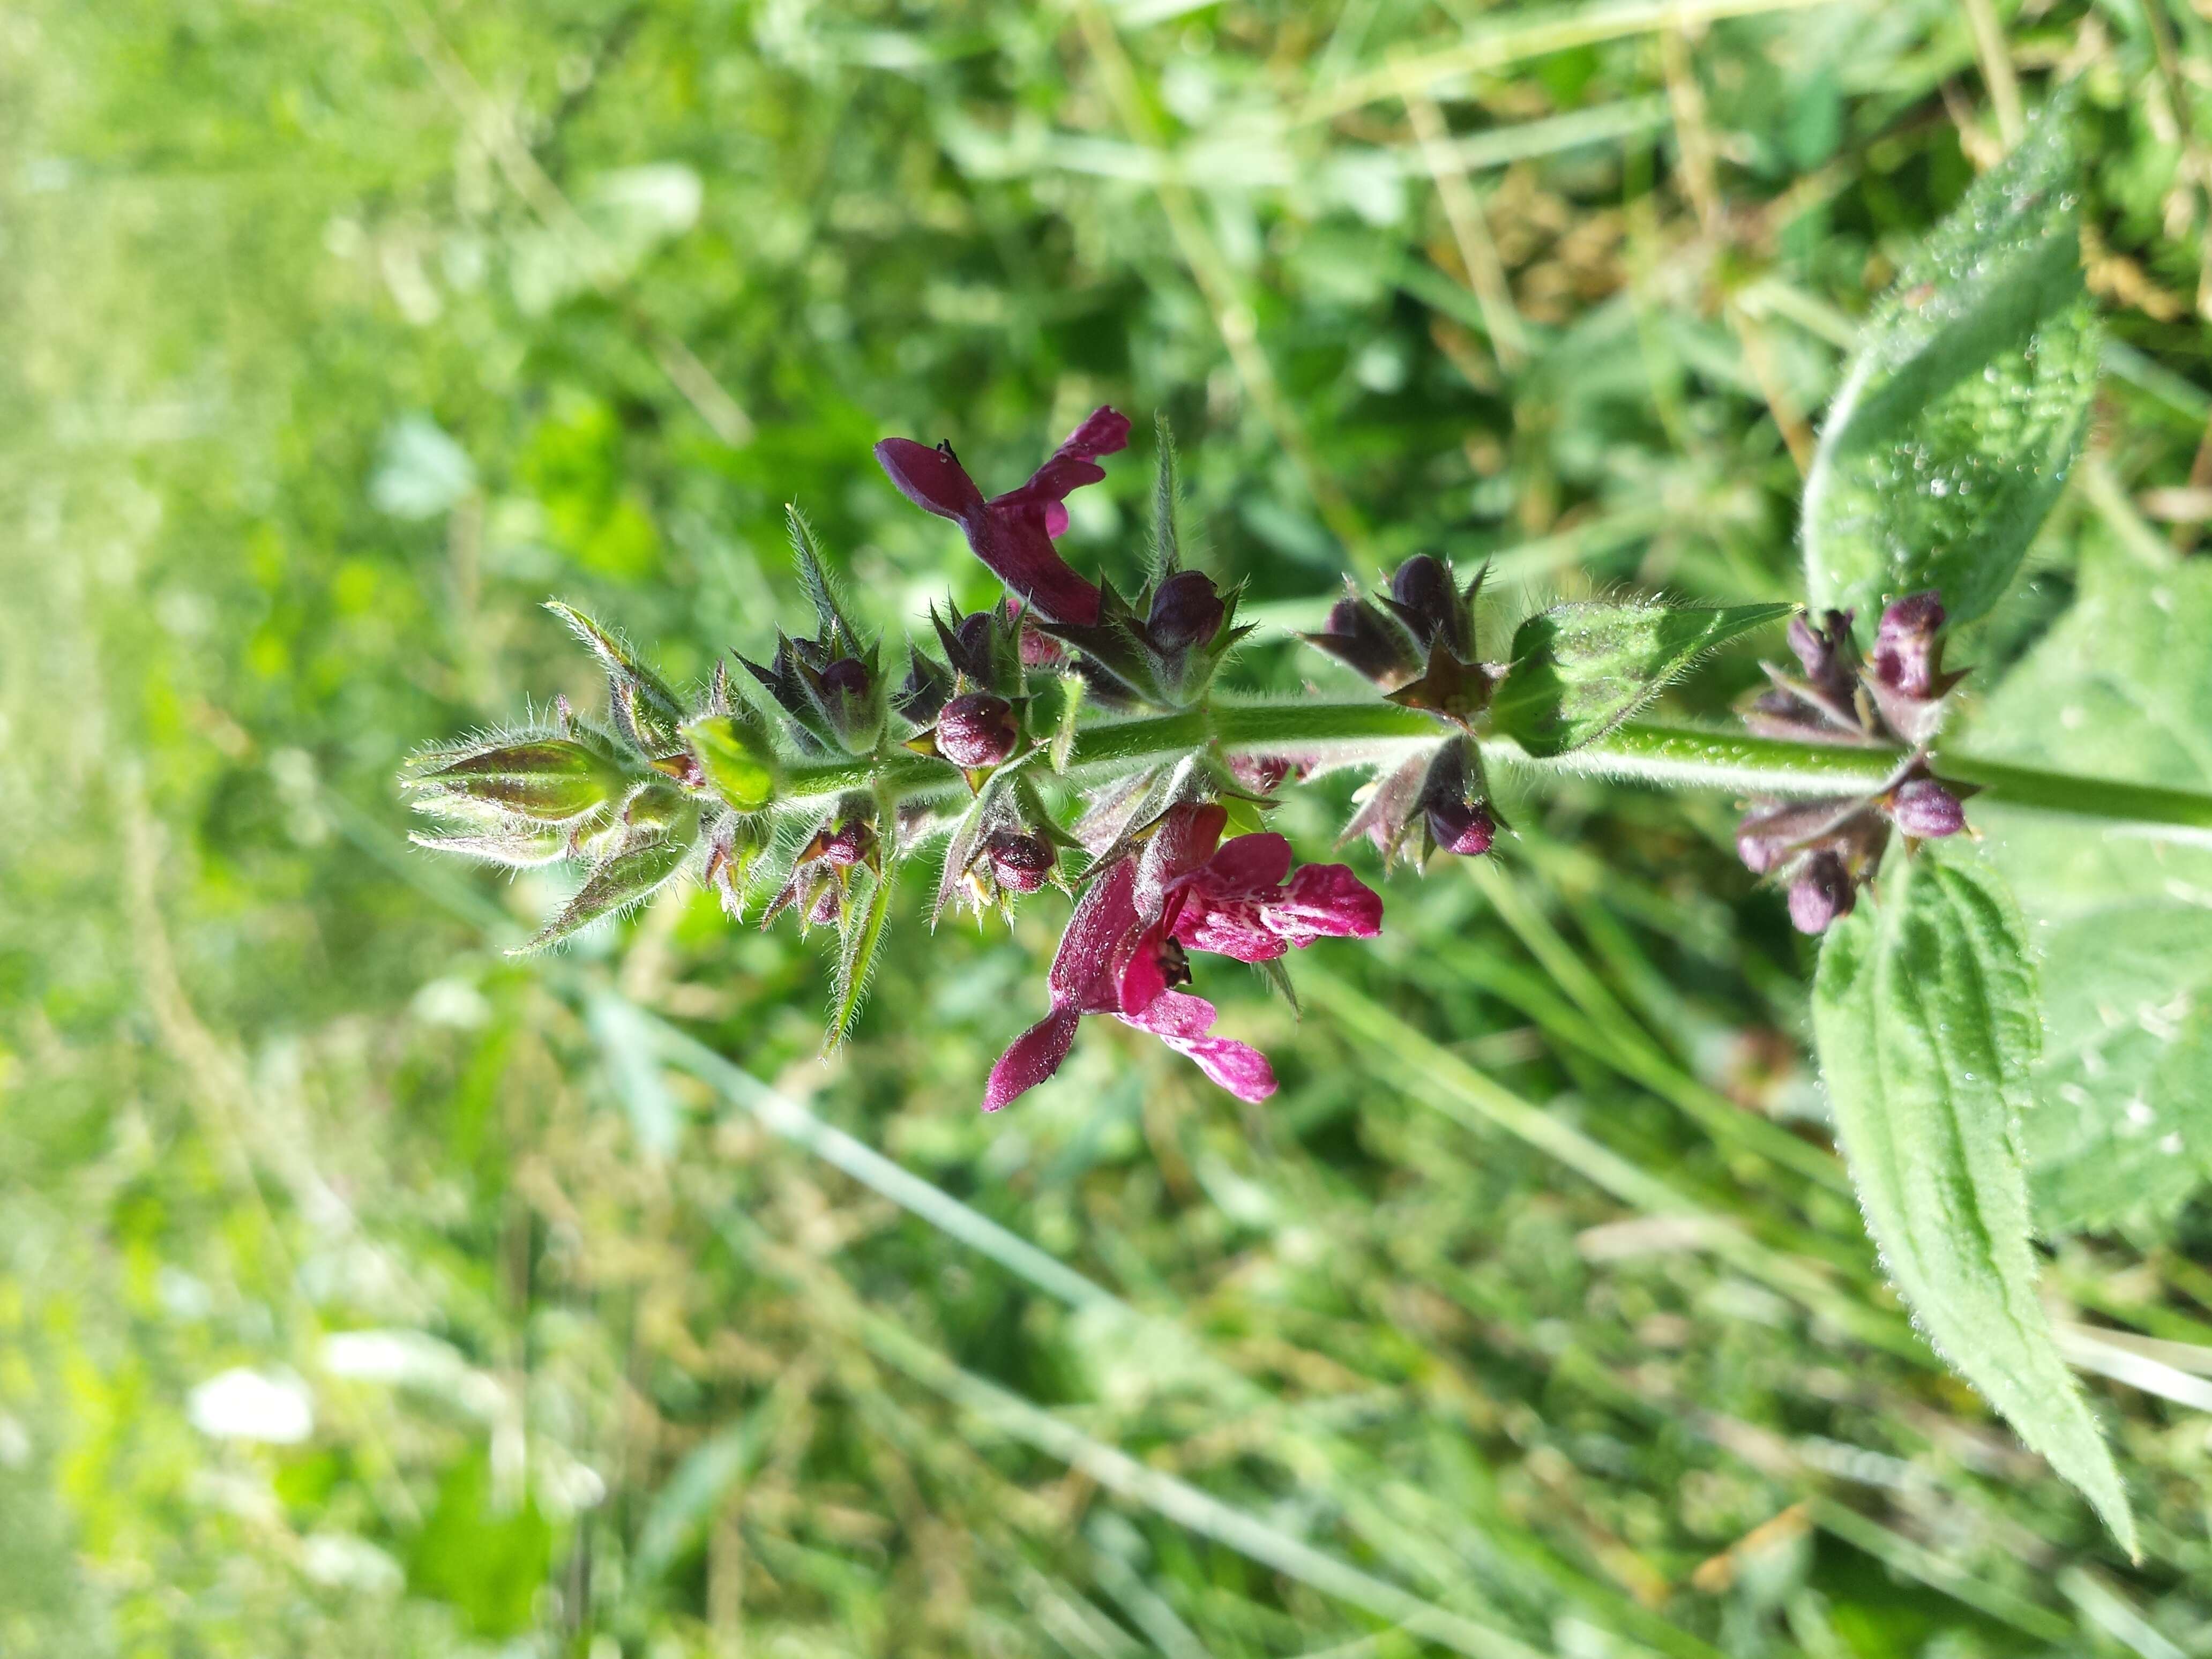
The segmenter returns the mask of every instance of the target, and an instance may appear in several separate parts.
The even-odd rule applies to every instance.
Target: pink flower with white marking
[[[1224,954],[1248,963],[1267,962],[1324,937],[1374,938],[1380,931],[1382,900],[1343,865],[1306,866],[1293,872],[1291,846],[1279,834],[1251,834],[1220,842],[1227,813],[1218,805],[1171,807],[1139,853],[1121,858],[1092,882],[1076,907],[1047,978],[1053,1012],[1011,1044],[992,1072],[983,1105],[994,1111],[1054,1074],[1066,1059],[1083,1015],[1109,1012],[1189,1057],[1215,1083],[1247,1102],[1266,1099],[1277,1086],[1267,1057],[1245,1043],[1209,1034],[1218,1012],[1210,1002],[1173,988],[1190,978],[1185,947]]]

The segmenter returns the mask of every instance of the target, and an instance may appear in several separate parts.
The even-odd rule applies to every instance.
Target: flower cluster
[[[1937,595],[1929,591],[1888,605],[1878,621],[1871,658],[1861,660],[1851,637],[1852,612],[1829,611],[1819,624],[1802,616],[1791,619],[1787,638],[1802,672],[1794,675],[1771,663],[1764,665],[1771,685],[1746,708],[1747,723],[1761,734],[1827,744],[1903,746],[1906,757],[1880,787],[1866,795],[1754,802],[1738,828],[1737,850],[1746,866],[1786,886],[1792,923],[1802,932],[1817,935],[1855,907],[1856,891],[1876,874],[1893,827],[1911,842],[1954,836],[1966,828],[1962,799],[1971,789],[1936,779],[1928,765],[1927,746],[1941,726],[1948,695],[1964,675],[1943,671],[1942,630],[1947,616]]]
[[[567,861],[585,867],[581,884],[531,945],[546,946],[688,876],[714,889],[730,916],[834,929],[841,944],[829,1042],[840,1041],[864,991],[896,872],[933,842],[942,845],[933,921],[954,907],[1000,912],[1052,885],[1074,895],[1074,909],[1047,979],[1050,1012],[1011,1046],[992,1073],[984,1104],[994,1110],[1057,1070],[1085,1014],[1109,1013],[1160,1038],[1240,1098],[1264,1099],[1274,1085],[1264,1055],[1214,1030],[1214,1005],[1188,990],[1194,952],[1257,965],[1286,990],[1280,958],[1322,938],[1374,938],[1381,927],[1382,899],[1343,864],[1294,866],[1287,840],[1255,827],[1280,787],[1321,762],[1217,742],[1205,711],[1221,665],[1249,629],[1236,622],[1238,593],[1180,561],[1172,449],[1163,429],[1148,580],[1132,599],[1071,567],[1054,544],[1068,527],[1067,497],[1106,477],[1100,460],[1127,447],[1129,421],[1099,408],[1019,487],[987,498],[949,446],[890,437],[875,453],[890,480],[915,505],[958,525],[975,556],[1006,584],[1005,599],[975,613],[935,608],[901,665],[853,622],[805,518],[791,513],[793,562],[815,615],[811,633],[778,633],[763,661],[739,655],[696,695],[678,695],[611,632],[566,605],[552,605],[599,659],[609,679],[608,720],[595,726],[558,703],[551,720],[420,755],[406,779],[417,806],[449,822],[420,843],[515,867]],[[1474,657],[1474,585],[1425,556],[1407,562],[1376,603],[1349,599],[1315,642],[1374,677],[1395,702],[1437,716],[1435,740],[1398,744],[1399,769],[1371,787],[1350,830],[1389,856],[1486,851],[1496,830],[1471,736],[1495,672]],[[1085,764],[1086,736],[1114,760]],[[1158,731],[1148,746],[1122,734]]]

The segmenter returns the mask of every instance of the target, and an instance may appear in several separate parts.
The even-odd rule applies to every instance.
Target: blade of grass
[[[1427,93],[1441,82],[1546,55],[1664,28],[1686,29],[1723,18],[1805,9],[1828,0],[1615,0],[1602,3],[1528,13],[1490,27],[1471,29],[1459,44],[1436,52],[1404,58],[1310,94],[1294,116],[1300,122],[1327,120],[1371,102]]]
[[[1713,1254],[1868,1345],[1933,1368],[1940,1364],[1901,1318],[1884,1314],[1841,1292],[1807,1263],[1784,1259],[1761,1244],[1734,1221],[1704,1209],[1672,1186],[1474,1069],[1413,1027],[1336,976],[1308,966],[1302,974],[1311,1005],[1333,1014],[1385,1074],[1395,1077],[1413,1098],[1471,1127],[1502,1128],[1558,1158],[1569,1168],[1632,1207],[1653,1214],[1679,1216],[1699,1222],[1702,1241]]]
[[[1567,992],[1590,1020],[1586,1051],[1615,1066],[1624,1075],[1676,1106],[1720,1143],[1750,1151],[1839,1194],[1850,1192],[1849,1178],[1833,1156],[1813,1146],[1768,1119],[1747,1111],[1680,1071],[1654,1037],[1638,1023],[1528,900],[1514,881],[1486,860],[1468,860],[1471,877],[1503,920],[1557,984]]]
[[[822,1316],[843,1323],[875,1357],[1006,1437],[1066,1464],[1108,1491],[1328,1596],[1474,1659],[1540,1659],[1536,1650],[1506,1632],[1488,1627],[1442,1608],[1155,1468],[994,1382],[969,1372],[887,1316],[867,1307],[840,1274],[811,1261],[802,1276],[794,1252],[775,1250],[751,1220],[726,1213],[716,1223],[730,1247],[788,1280],[794,1293],[806,1296]]]

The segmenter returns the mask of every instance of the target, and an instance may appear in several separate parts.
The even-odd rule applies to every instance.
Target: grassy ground
[[[951,437],[980,477],[1012,480],[1096,401],[1175,418],[1211,561],[1284,620],[1417,548],[1496,559],[1509,601],[1632,583],[1708,599],[1792,598],[1798,466],[1857,313],[2057,78],[2083,84],[2092,279],[2120,346],[2087,471],[2036,556],[2045,617],[2064,606],[2078,550],[2205,483],[2206,22],[2113,3],[1856,3],[1635,5],[876,5],[28,0],[0,20],[0,1654],[1042,1654],[1871,1656],[2212,1652],[2209,1404],[2091,1376],[2145,1523],[2137,1563],[1933,1360],[1886,1291],[1826,1139],[1802,1051],[1802,947],[1728,853],[1730,806],[1588,785],[1517,802],[1504,858],[1390,884],[1385,940],[1312,952],[1302,1017],[1218,975],[1232,1029],[1268,1041],[1285,1091],[1246,1109],[1152,1045],[1088,1030],[1061,1080],[1000,1121],[973,1109],[991,1056],[1040,1010],[1056,902],[1002,928],[928,934],[907,905],[857,1042],[830,1067],[814,1059],[829,969],[817,950],[678,897],[549,965],[500,955],[547,899],[411,854],[392,775],[410,747],[593,685],[538,599],[582,601],[691,678],[798,614],[780,515],[804,503],[879,625],[989,590],[946,527],[900,502],[866,455],[884,433]],[[2186,1370],[2212,1342],[2212,1231],[2195,1211],[2175,1235],[2061,1240],[2046,1284],[2108,1372],[2147,1351]],[[1076,498],[1075,557],[1132,571],[1146,466]],[[196,1427],[193,1390],[238,1367],[264,1377],[264,1431],[308,1402],[305,1437],[274,1444]],[[1342,801],[1317,789],[1282,814],[1316,854]],[[1270,641],[1240,672],[1258,685],[1323,672]],[[1688,712],[1717,712],[1753,670],[1722,661]],[[704,1044],[662,1066],[658,1021]]]

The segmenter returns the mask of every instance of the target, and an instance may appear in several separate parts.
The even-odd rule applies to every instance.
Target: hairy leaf
[[[1954,624],[1983,616],[2005,590],[2063,482],[2086,428],[2099,351],[2094,311],[2084,291],[2078,245],[2075,156],[2063,105],[2045,112],[2008,159],[1981,179],[1905,267],[1869,322],[1863,346],[1831,408],[1806,490],[1802,532],[1809,588],[1815,606],[1856,610],[1868,624],[1887,598],[1931,588],[1940,591]]]
[[[866,997],[878,948],[885,932],[890,899],[896,878],[896,864],[888,860],[880,874],[861,868],[854,870],[854,887],[848,891],[841,927],[841,947],[823,1048],[825,1054],[841,1046]]]
[[[2212,849],[2116,835],[2083,821],[1988,811],[1978,813],[1992,858],[2010,878],[2032,917],[2050,926],[2045,986],[2052,1048],[2024,1126],[2039,1227],[2055,1232],[2172,1214],[2212,1175],[2212,1061],[2202,1011],[2212,969]],[[2087,776],[2212,790],[2212,568],[2192,564],[2160,573],[2119,553],[2098,549],[2084,558],[2076,605],[1990,696],[1963,742],[1976,754]]]
[[[830,582],[820,544],[809,520],[795,504],[787,506],[787,527],[802,586],[817,613],[818,634],[836,652],[857,657],[862,653],[859,634],[843,612]]]
[[[1527,619],[1516,632],[1510,669],[1492,704],[1496,726],[1532,755],[1556,757],[1595,739],[1634,713],[1703,653],[1747,631],[1789,615],[1794,606],[1770,604],[1719,609],[1626,602],[1561,605]]]
[[[690,839],[669,836],[612,854],[595,868],[573,898],[535,937],[510,954],[525,954],[541,950],[569,937],[595,921],[643,902],[681,870],[692,844]]]
[[[622,641],[583,612],[561,601],[548,601],[544,608],[561,618],[576,636],[600,661],[609,674],[617,717],[628,711],[641,732],[653,740],[646,745],[676,748],[675,735],[686,714],[681,701],[652,671],[645,667]]]
[[[2022,1119],[2038,1221],[2050,1228],[2101,1227],[2144,1216],[2162,1217],[2178,1209],[2212,1171],[2212,911],[2175,903],[2153,903],[2110,910],[2060,929],[2050,940],[2044,963],[2053,994],[2048,1053],[2034,1082],[2035,1103]]]
[[[2035,1290],[2036,1267],[2016,1116],[2040,1042],[2038,988],[2021,921],[2000,878],[1974,856],[1934,846],[1893,864],[1879,907],[1864,907],[1832,928],[1825,939],[1812,1003],[1817,1046],[1838,1131],[1870,1230],[1888,1271],[1931,1343],[2057,1470],[2084,1492],[2131,1553],[2136,1535],[2126,1496],[2103,1439],[2060,1353]]]

